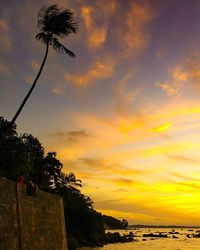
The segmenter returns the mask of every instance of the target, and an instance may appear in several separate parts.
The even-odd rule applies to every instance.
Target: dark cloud
[[[130,179],[120,178],[118,179],[113,180],[117,183],[121,184],[122,185],[131,186],[132,185],[134,181]]]
[[[173,212],[168,210],[167,208],[162,207],[161,206],[159,210],[156,205],[146,203],[142,204],[142,202],[138,203],[137,202],[133,203],[131,203],[125,199],[117,199],[115,200],[105,200],[97,201],[96,200],[95,205],[98,209],[113,210],[120,212],[136,213],[137,214],[148,216],[156,218],[160,217],[161,218],[166,218],[170,216],[178,217],[181,216],[179,212],[173,211]]]
[[[113,191],[116,192],[125,192],[126,193],[130,191],[130,190],[124,188],[120,188]]]
[[[84,169],[86,169],[90,171],[95,169],[95,171],[101,172],[112,173],[114,168],[115,168],[115,166],[110,164],[106,163],[104,159],[98,158],[79,158],[77,162],[78,165],[80,166],[84,166]]]
[[[96,167],[100,166],[105,165],[105,164],[102,159],[94,158],[79,158],[78,160],[83,163],[90,166],[95,167]]]
[[[195,178],[181,174],[177,173],[171,172],[171,176],[174,177],[179,178],[179,180],[176,179],[175,181],[170,178],[163,178],[163,182],[168,183],[175,186],[177,190],[177,191],[184,192],[185,192],[185,189],[182,188],[187,187],[194,189],[200,190],[200,182],[198,178]]]
[[[90,168],[94,168],[97,170],[102,171],[106,171],[106,173],[114,174],[129,175],[139,175],[143,173],[145,173],[145,171],[136,169],[127,168],[127,167],[117,163],[112,163],[106,162],[106,160],[102,158],[96,158],[92,157],[94,158],[79,158],[78,161],[79,165],[82,164]],[[118,181],[127,182],[132,180],[127,180],[126,178],[118,179]]]
[[[184,175],[180,173],[171,172],[170,174],[174,177],[176,177],[183,180],[192,181],[197,181],[197,179],[187,176]]]
[[[65,138],[63,139],[70,143],[76,143],[82,140],[84,140],[92,136],[92,135],[88,133],[84,130],[78,130],[76,131],[68,131],[66,132],[58,131],[50,134],[54,137]]]
[[[200,183],[195,183],[181,182],[172,182],[175,184],[186,187],[189,187],[193,189],[197,189],[200,190]]]
[[[197,161],[196,159],[181,155],[176,155],[166,154],[167,157],[175,161],[178,161],[184,163],[193,163],[198,164],[200,163],[198,159]]]

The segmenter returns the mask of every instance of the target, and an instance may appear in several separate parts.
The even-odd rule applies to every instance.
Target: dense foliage
[[[17,182],[18,176],[23,175],[27,181],[30,177],[30,176],[39,189],[59,195],[63,197],[65,214],[66,221],[65,221],[69,245],[69,249],[73,249],[77,246],[91,245],[89,246],[102,245],[105,241],[105,229],[119,228],[123,228],[123,222],[109,216],[103,216],[93,209],[93,201],[88,197],[81,193],[80,189],[82,185],[81,180],[76,179],[74,173],[67,174],[62,171],[63,165],[56,157],[56,152],[47,152],[45,155],[45,151],[38,139],[30,134],[26,134],[18,135],[16,131],[16,126],[14,123],[9,131],[5,133],[6,129],[10,124],[0,116],[0,175],[13,180]]]

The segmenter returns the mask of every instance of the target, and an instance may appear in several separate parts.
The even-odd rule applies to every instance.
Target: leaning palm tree
[[[61,53],[65,53],[71,57],[75,57],[75,54],[64,46],[59,42],[58,38],[62,38],[71,34],[72,33],[76,33],[78,27],[77,23],[73,20],[73,12],[67,9],[60,9],[56,4],[48,7],[44,5],[40,10],[38,14],[38,27],[41,32],[36,35],[36,39],[42,42],[46,47],[44,58],[41,65],[38,73],[30,89],[26,95],[19,108],[10,123],[9,129],[14,124],[19,115],[28,99],[36,85],[37,82],[42,72],[44,65],[46,61],[49,49],[49,46],[52,46],[57,52]]]

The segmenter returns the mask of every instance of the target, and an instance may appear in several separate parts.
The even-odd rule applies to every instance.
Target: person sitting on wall
[[[19,177],[18,178],[18,183],[23,184],[24,184],[25,179],[24,178],[23,173],[20,173]]]
[[[36,186],[31,175],[27,178],[27,184],[26,182],[27,186],[27,194],[32,196],[36,196]]]

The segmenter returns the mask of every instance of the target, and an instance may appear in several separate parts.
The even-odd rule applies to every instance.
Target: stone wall
[[[26,186],[1,178],[0,181],[0,249],[13,250],[67,250],[64,216],[63,203],[62,198],[42,191],[37,191],[36,197],[27,195]]]
[[[13,182],[2,179],[0,179],[0,249],[10,249],[8,250],[20,249],[19,246],[19,231],[18,224],[17,201],[16,186]]]

